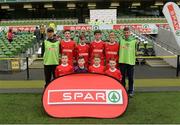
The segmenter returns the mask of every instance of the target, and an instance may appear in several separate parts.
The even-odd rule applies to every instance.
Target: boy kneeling
[[[56,67],[55,74],[56,78],[60,76],[68,74],[73,73],[73,67],[72,66],[68,64],[68,56],[65,54],[63,54],[61,58],[61,65],[60,65]]]
[[[74,72],[79,73],[87,73],[88,71],[86,67],[85,66],[85,60],[84,56],[79,56],[78,59],[78,65],[74,68]]]
[[[109,69],[106,70],[105,73],[106,74],[115,78],[121,81],[122,77],[120,70],[119,71],[116,67],[116,63],[117,64],[115,59],[114,58],[110,58],[109,63]]]

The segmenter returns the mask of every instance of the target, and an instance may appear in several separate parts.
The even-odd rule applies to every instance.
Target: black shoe
[[[134,97],[134,93],[130,93],[127,95],[131,98],[133,98]]]
[[[133,92],[129,92],[128,95],[131,99],[132,98],[134,97],[134,93]]]

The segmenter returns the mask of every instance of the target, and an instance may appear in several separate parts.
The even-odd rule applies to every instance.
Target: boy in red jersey
[[[106,74],[115,78],[119,80],[123,79],[122,78],[122,76],[120,70],[119,71],[116,67],[116,60],[114,58],[110,58],[109,61],[109,67],[110,65],[109,69],[106,70],[105,73]]]
[[[109,35],[109,42],[105,43],[105,50],[106,64],[109,69],[109,60],[110,58],[114,58],[116,62],[116,65],[117,63],[119,58],[118,54],[119,50],[119,45],[115,40],[115,36],[114,32],[111,32]],[[117,65],[115,66],[117,67]]]
[[[98,54],[100,56],[101,64],[102,65],[104,65],[104,43],[101,39],[102,34],[100,30],[97,30],[94,32],[95,40],[90,43],[90,55],[91,65],[95,64],[94,63],[93,60],[94,62],[94,55]]]
[[[72,66],[68,64],[68,56],[65,54],[63,54],[61,58],[61,65],[60,65],[56,67],[55,74],[56,78],[60,76],[68,74],[73,73],[73,67]]]
[[[75,56],[75,48],[76,44],[75,41],[71,40],[70,30],[65,30],[64,33],[65,39],[61,41],[60,45],[61,47],[61,53],[64,54],[64,53],[67,54],[69,60],[68,61],[68,65],[69,63],[72,67],[73,65],[73,60]]]
[[[88,65],[89,53],[89,45],[88,45],[84,42],[86,42],[86,39],[84,35],[81,35],[80,38],[80,42],[76,47],[76,55],[77,63],[80,56],[83,56],[84,58],[85,62],[85,66],[87,69]]]
[[[93,60],[94,64],[90,66],[89,67],[89,72],[95,73],[99,73],[104,74],[105,68],[105,67],[100,64],[101,60],[100,56],[99,55],[95,55],[94,58],[94,62]]]

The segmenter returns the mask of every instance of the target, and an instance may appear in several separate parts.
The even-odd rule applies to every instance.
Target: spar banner
[[[47,87],[44,91],[42,101],[45,112],[50,116],[58,118],[77,117],[84,117],[105,118],[113,118],[121,116],[126,110],[128,105],[128,96],[126,91],[119,81],[111,77],[105,75],[99,74],[87,73],[85,74],[73,74],[62,76],[52,81]]]
[[[34,25],[26,25],[22,26],[9,26],[8,29],[12,29],[13,32],[21,31],[30,32],[28,31],[33,32],[34,31],[36,26]]]
[[[169,2],[165,4],[163,8],[163,12],[166,19],[172,31],[179,46],[180,48],[180,9],[177,4],[176,4],[173,2]]]
[[[158,23],[154,24],[156,23],[144,24],[141,23],[137,24],[121,24],[113,25],[113,29],[118,30],[122,30],[126,27],[129,27],[136,31],[137,31],[142,34],[158,34],[158,27],[168,28],[169,27],[167,23]]]
[[[130,27],[135,30],[142,34],[158,34],[158,27],[160,27],[168,29],[169,27],[170,26],[166,23],[156,23],[144,24],[140,23],[138,24],[118,24],[114,25],[110,24],[94,25],[59,25],[57,26],[57,30],[85,30],[83,31],[90,30],[99,30],[97,29],[104,30],[123,30],[125,26],[126,27]]]
[[[63,30],[92,30],[92,26],[90,25],[66,25],[68,26],[63,26]]]

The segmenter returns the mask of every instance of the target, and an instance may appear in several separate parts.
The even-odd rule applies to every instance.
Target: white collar
[[[63,65],[65,64],[61,64],[61,66],[65,67],[68,66],[68,62],[67,64]]]
[[[113,45],[117,42],[114,41],[113,43],[109,42],[108,43],[109,45]]]
[[[98,41],[94,40],[94,42],[99,43],[102,41],[100,40]]]
[[[72,40],[70,39],[66,41],[64,38],[64,42],[69,42]]]
[[[83,45],[80,43],[79,45],[81,46],[86,46],[86,43]]]
[[[112,71],[110,67],[109,69],[111,72],[115,72],[117,69],[116,68],[113,70]]]
[[[98,68],[100,67],[100,64],[97,66],[93,64],[93,67]]]

